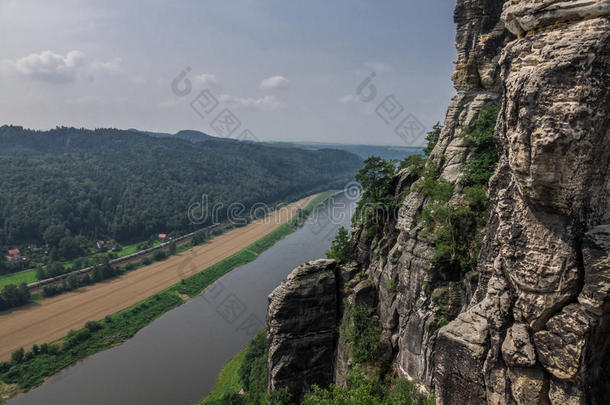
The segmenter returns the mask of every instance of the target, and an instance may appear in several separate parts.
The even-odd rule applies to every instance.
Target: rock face
[[[402,376],[420,381],[430,390],[433,386],[433,351],[438,327],[435,322],[442,308],[456,314],[467,307],[476,284],[475,277],[457,278],[432,265],[433,247],[427,238],[421,236],[422,226],[419,219],[422,209],[428,201],[426,196],[418,192],[410,192],[402,203],[396,218],[385,222],[382,236],[371,241],[366,236],[366,229],[356,229],[353,238],[358,246],[359,260],[363,274],[374,282],[377,290],[380,325],[390,338],[395,368]],[[438,166],[442,177],[453,184],[455,192],[452,200],[458,201],[464,198],[460,181],[463,169],[469,158],[469,151],[460,136],[462,128],[472,123],[484,105],[499,98],[502,90],[498,64],[501,49],[510,37],[500,20],[503,1],[458,0],[454,15],[457,26],[456,43],[457,53],[456,70],[452,77],[457,93],[452,100],[437,144],[428,161]],[[416,177],[406,170],[396,178],[395,198],[398,202],[403,189],[412,186]]]
[[[488,188],[491,210],[477,267],[465,275],[450,274],[432,264],[434,246],[422,235],[419,217],[428,199],[423,193],[412,191],[402,200],[402,192],[418,179],[406,168],[394,179],[395,201],[402,201],[396,217],[386,219],[378,236],[371,239],[363,227],[355,227],[351,240],[357,252],[357,264],[347,267],[324,261],[297,268],[291,277],[271,295],[268,320],[270,388],[288,387],[300,396],[313,381],[324,386],[332,381],[341,384],[351,365],[349,346],[335,333],[342,321],[344,299],[375,307],[389,362],[399,375],[422,382],[422,388],[435,391],[438,404],[600,404],[610,396],[610,351],[610,103],[610,0],[458,0],[455,11],[457,60],[453,80],[457,93],[448,109],[443,129],[429,160],[455,188],[451,203],[464,199],[460,178],[471,155],[460,136],[461,128],[471,123],[486,102],[499,99],[502,103],[495,134],[501,158]],[[458,317],[441,329],[437,321],[441,313]]]
[[[500,163],[489,189],[493,207],[487,230],[487,238],[480,260],[478,290],[469,309],[440,331],[437,346],[435,387],[439,403],[452,403],[463,387],[479,388],[474,403],[543,403],[564,404],[602,403],[610,397],[610,379],[601,364],[608,359],[609,285],[610,275],[608,225],[610,218],[610,118],[610,1],[522,1],[512,0],[505,4],[502,17],[507,27],[520,37],[504,47],[500,61],[504,95],[496,135],[501,151]]]
[[[307,263],[295,269],[282,284],[275,289],[269,297],[269,304],[267,318],[268,342],[268,379],[270,389],[286,388],[298,398],[313,385],[326,386],[334,377],[334,355],[338,336],[337,327],[339,310],[337,299],[337,267],[335,262],[330,260],[320,260]]]

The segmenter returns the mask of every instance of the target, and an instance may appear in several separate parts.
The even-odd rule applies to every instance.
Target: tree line
[[[124,243],[142,241],[157,233],[184,232],[192,231],[206,224],[192,224],[187,217],[188,206],[201,201],[203,193],[208,196],[210,206],[222,203],[225,210],[232,202],[242,202],[247,208],[258,202],[270,204],[301,195],[305,192],[325,186],[339,185],[351,177],[361,162],[360,158],[347,152],[332,150],[315,151],[214,139],[196,143],[177,138],[155,138],[142,133],[112,129],[91,130],[61,127],[48,131],[34,131],[15,126],[1,126],[0,131],[0,183],[3,191],[0,195],[0,247],[3,251],[10,247],[30,245],[48,245],[52,260],[75,258],[82,254],[84,246],[96,240],[111,239]],[[227,218],[227,211],[220,210],[219,220]]]

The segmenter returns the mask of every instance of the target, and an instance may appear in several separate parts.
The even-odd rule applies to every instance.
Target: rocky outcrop
[[[500,61],[504,95],[496,135],[501,151],[499,166],[490,184],[492,211],[487,228],[487,239],[480,258],[478,290],[469,309],[440,331],[437,346],[435,387],[439,403],[452,404],[466,386],[479,391],[470,403],[567,404],[601,403],[610,396],[610,380],[601,363],[608,359],[609,290],[608,225],[610,218],[609,180],[610,150],[610,1],[526,1],[510,0],[501,14],[506,26],[520,37],[504,47]]]
[[[334,357],[338,334],[337,328],[339,312],[337,289],[338,278],[336,261],[328,260],[319,260],[307,263],[295,269],[282,284],[275,289],[269,297],[267,320],[268,342],[268,380],[270,389],[287,388],[297,399],[313,385],[326,386],[334,379]]]
[[[378,293],[380,322],[385,332],[391,336],[396,370],[405,377],[423,382],[431,390],[433,373],[432,360],[438,326],[437,319],[441,310],[456,314],[465,309],[470,300],[476,285],[476,274],[470,274],[465,278],[449,274],[431,264],[434,246],[422,235],[421,212],[429,199],[421,192],[410,192],[402,202],[399,198],[404,188],[413,186],[414,177],[405,169],[397,179],[395,199],[401,203],[397,218],[386,221],[382,237],[371,241],[366,234],[367,229],[355,229],[354,238],[358,241],[359,259],[363,273],[375,283]],[[484,105],[500,98],[502,89],[498,64],[501,49],[510,37],[500,20],[503,1],[458,0],[454,15],[457,26],[456,43],[457,54],[456,69],[452,77],[457,93],[451,101],[438,142],[431,154],[428,164],[438,166],[442,177],[453,185],[455,192],[450,204],[464,199],[460,180],[464,168],[471,155],[461,136],[462,128],[473,122]]]

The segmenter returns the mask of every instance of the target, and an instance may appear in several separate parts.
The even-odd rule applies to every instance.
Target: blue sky
[[[394,132],[396,121],[387,123],[377,115],[376,108],[388,95],[401,105],[399,120],[408,114],[428,129],[438,120],[442,121],[453,90],[450,79],[455,57],[453,13],[454,2],[449,0],[395,1],[293,1],[285,0],[247,1],[96,1],[0,0],[0,35],[2,47],[0,58],[0,123],[45,129],[61,125],[84,127],[113,127],[172,132],[182,129],[196,129],[215,135],[210,123],[214,117],[200,117],[189,104],[205,88],[219,101],[219,108],[228,108],[241,122],[240,130],[247,128],[260,140],[307,141],[402,145],[423,140],[405,141]],[[373,71],[377,97],[366,103],[355,96],[358,85]],[[171,82],[188,67],[192,92],[179,97],[172,91]]]

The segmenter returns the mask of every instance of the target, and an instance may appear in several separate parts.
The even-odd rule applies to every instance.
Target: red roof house
[[[159,239],[163,240],[167,238],[167,235],[165,234],[160,234],[158,235]]]
[[[8,251],[8,254],[7,259],[10,261],[16,261],[20,259],[21,257],[21,253],[19,249],[12,249]]]

